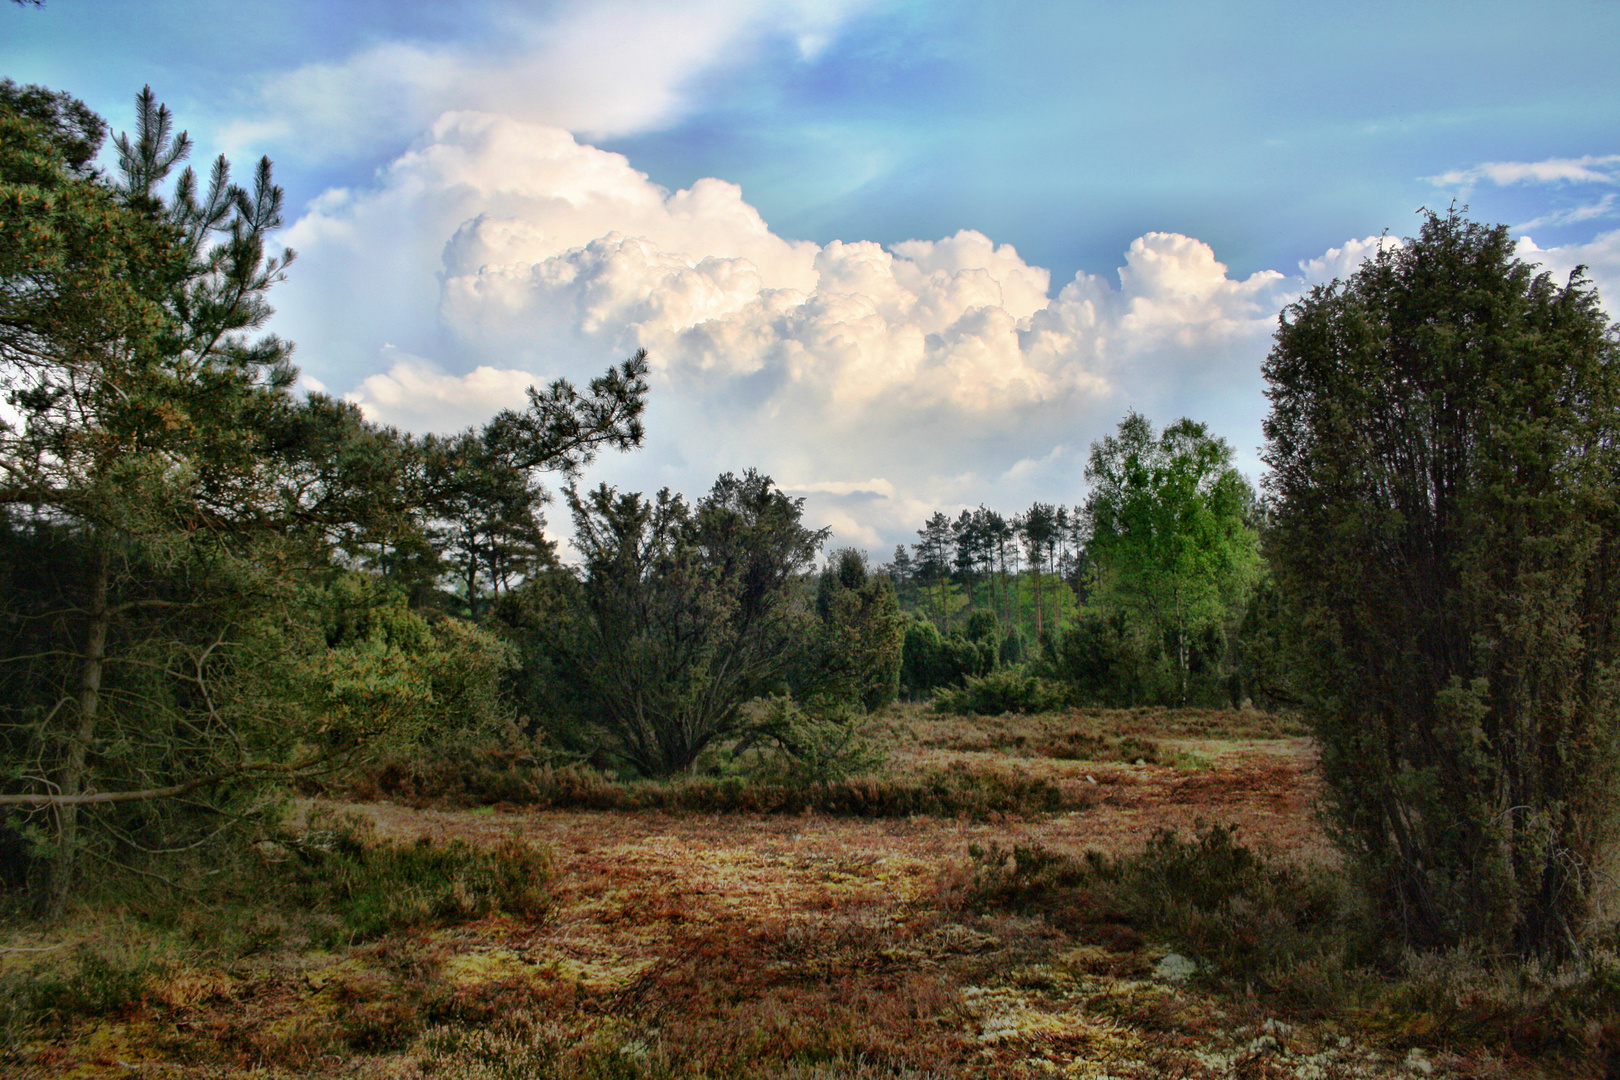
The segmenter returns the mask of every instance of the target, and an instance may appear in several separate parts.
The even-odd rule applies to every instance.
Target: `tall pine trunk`
[[[109,556],[101,535],[92,535],[87,574],[87,608],[83,650],[79,659],[79,677],[73,718],[65,751],[55,776],[55,794],[71,798],[84,793],[88,755],[97,726],[110,615],[108,608]],[[46,886],[42,899],[42,914],[51,919],[62,914],[77,866],[80,845],[78,805],[68,802],[56,805],[56,849],[48,865]]]

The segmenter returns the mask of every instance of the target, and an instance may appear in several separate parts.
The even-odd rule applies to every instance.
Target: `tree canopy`
[[[1224,639],[1235,627],[1258,569],[1258,539],[1252,523],[1253,490],[1232,464],[1232,449],[1202,424],[1183,418],[1156,434],[1149,420],[1134,411],[1122,420],[1116,433],[1093,444],[1085,475],[1092,488],[1082,514],[1088,537],[1087,553],[1097,577],[1094,604],[1134,618],[1162,640],[1175,665],[1181,702],[1186,700],[1193,653],[1207,635]]]
[[[1620,351],[1593,289],[1578,272],[1562,285],[1517,258],[1508,228],[1473,223],[1454,210],[1427,216],[1417,238],[1386,247],[1349,279],[1318,287],[1285,311],[1264,369],[1273,408],[1265,426],[1274,520],[1266,547],[1300,639],[1300,656],[1315,708],[1332,826],[1398,934],[1419,947],[1478,940],[1487,947],[1558,958],[1578,951],[1603,846],[1614,824],[1617,687],[1611,674],[1620,655],[1615,615],[1620,599]]]
[[[424,702],[460,716],[452,701],[477,672],[499,677],[499,642],[407,615],[374,618],[331,609],[354,603],[389,608],[388,589],[346,587],[357,566],[440,544],[446,553],[465,553],[472,604],[481,584],[527,572],[536,547],[534,470],[570,471],[602,449],[639,443],[646,365],[639,354],[593,382],[587,395],[561,380],[457,443],[474,469],[429,467],[449,455],[439,445],[368,424],[354,405],[295,393],[290,344],[265,331],[268,292],[282,279],[294,253],[272,254],[266,240],[281,223],[282,193],[263,159],[243,186],[221,156],[202,179],[184,164],[192,145],[148,88],[136,99],[136,131],[116,137],[117,171],[107,178],[93,167],[106,125],[70,96],[0,82],[0,384],[8,410],[0,423],[0,735],[5,751],[0,787],[0,841],[26,837],[43,909],[59,910],[82,859],[165,846],[261,807],[254,779],[290,775],[362,744],[389,728],[426,722]],[[450,543],[429,526],[447,512],[467,525]]]

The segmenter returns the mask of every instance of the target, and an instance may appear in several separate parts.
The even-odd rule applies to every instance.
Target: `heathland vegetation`
[[[148,91],[104,171],[105,123],[69,95],[0,81],[0,754],[0,1065],[14,1075],[635,1077],[1609,1075],[1620,1073],[1617,848],[1620,629],[1620,340],[1583,277],[1559,284],[1516,259],[1509,233],[1451,211],[1283,311],[1266,370],[1272,407],[1261,491],[1234,468],[1231,447],[1200,422],[1128,415],[1090,450],[1083,505],[938,511],[881,567],[804,523],[802,503],[746,467],[692,497],[579,486],[583,465],[641,444],[648,361],[634,354],[581,389],[561,380],[460,435],[421,437],[371,424],[350,403],[296,392],[290,345],[263,330],[294,253],[273,248],[283,200],[266,160],[240,185],[223,157],[198,179],[186,137]],[[565,566],[544,533],[545,477],[562,487],[580,563]]]

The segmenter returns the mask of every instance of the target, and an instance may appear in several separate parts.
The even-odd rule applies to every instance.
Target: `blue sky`
[[[1526,253],[1561,271],[1584,261],[1601,287],[1620,289],[1619,3],[931,3],[600,0],[586,4],[47,1],[43,8],[0,8],[0,73],[75,93],[122,128],[135,91],[149,82],[207,154],[271,155],[293,211],[286,234],[303,255],[275,300],[311,385],[353,397],[379,419],[419,429],[458,427],[522,399],[522,386],[560,373],[582,379],[638,344],[653,350],[656,378],[648,448],[599,470],[614,483],[700,490],[721,470],[758,465],[807,498],[812,519],[877,552],[908,536],[929,509],[1082,499],[1085,450],[1129,408],[1206,420],[1255,474],[1264,404],[1258,370],[1277,309],[1313,281],[1351,270],[1373,236],[1415,231],[1417,207],[1467,202],[1476,218],[1515,225]]]

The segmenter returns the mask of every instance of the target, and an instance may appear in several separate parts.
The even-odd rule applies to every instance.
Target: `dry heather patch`
[[[1033,775],[1085,796],[1087,808],[1041,815],[871,818],[648,809],[493,812],[374,803],[358,807],[382,842],[524,846],[552,853],[544,909],[484,913],[311,950],[264,951],[216,968],[199,959],[150,979],[116,1015],[79,1017],[5,1062],[10,1076],[117,1076],[196,1077],[358,1076],[375,1078],[846,1080],[980,1077],[1395,1078],[1537,1075],[1533,1063],[1476,1049],[1448,1057],[1444,1029],[1365,1032],[1356,1017],[1289,1005],[1280,992],[1199,966],[1191,978],[1163,935],[1123,893],[1062,875],[1090,849],[1125,858],[1165,828],[1185,838],[1199,819],[1238,823],[1238,840],[1269,840],[1285,862],[1315,860],[1323,845],[1310,820],[1309,745],[1291,737],[1212,745],[1206,768],[1049,758],[967,741],[974,730],[1044,738],[1069,718],[1004,718],[1004,727],[923,717],[914,710],[894,720],[934,731],[935,744],[897,755],[896,771],[967,766]],[[1139,739],[1191,738],[1199,718],[1172,716],[1160,725],[1131,713]],[[1216,897],[1214,923],[1191,910],[1183,925],[1198,933],[1245,925],[1245,909]],[[1236,935],[1240,948],[1263,948],[1263,935]],[[1308,989],[1324,974],[1302,971],[1292,986]]]

